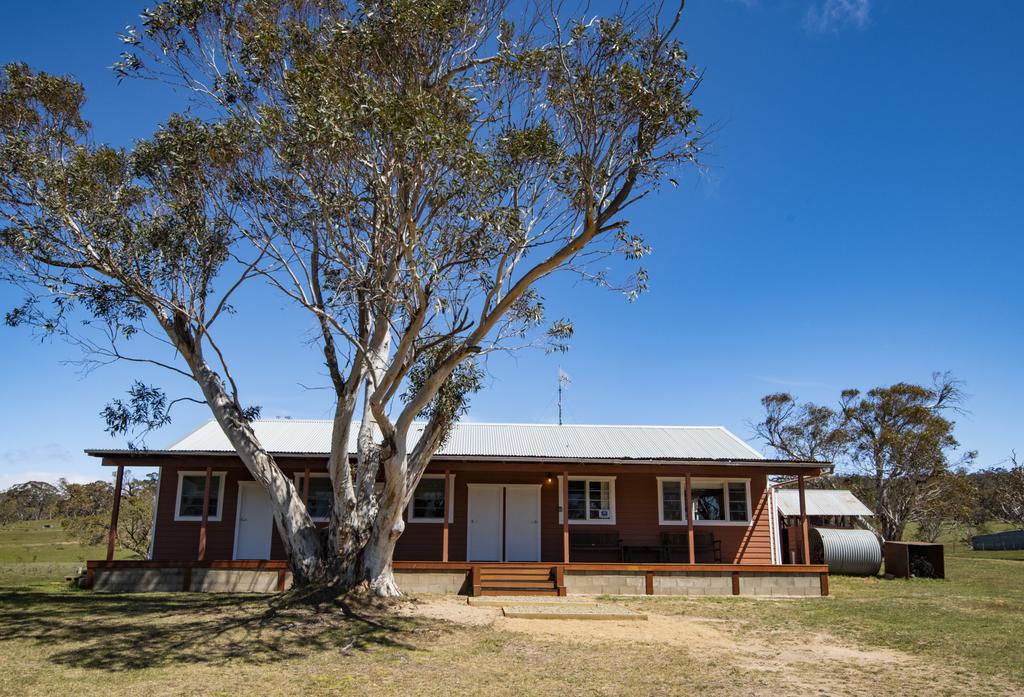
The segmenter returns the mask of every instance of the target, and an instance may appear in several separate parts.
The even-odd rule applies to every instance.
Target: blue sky
[[[1024,451],[1024,287],[1024,199],[1020,155],[1024,150],[1024,54],[1019,49],[1024,6],[1016,2],[914,3],[861,0],[690,1],[681,30],[692,60],[708,72],[696,98],[714,132],[702,177],[689,176],[636,209],[629,217],[653,246],[650,292],[633,304],[610,292],[561,281],[545,287],[549,316],[571,316],[577,328],[571,351],[558,357],[535,352],[491,359],[488,389],[475,397],[468,418],[479,421],[554,421],[558,366],[573,378],[566,396],[566,419],[577,423],[721,424],[748,439],[763,394],[783,390],[817,402],[834,402],[842,388],[928,380],[932,371],[950,370],[967,384],[969,414],[959,417],[957,435],[966,447],[979,450],[979,467],[1001,462],[1013,448]],[[77,354],[63,343],[40,343],[23,330],[0,328],[3,398],[0,402],[0,488],[28,478],[88,480],[106,475],[81,449],[122,444],[103,433],[99,410],[138,376],[151,381],[162,376],[122,365],[82,375],[66,362]],[[50,71],[77,75],[91,95],[86,111],[100,140],[120,145],[148,134],[179,102],[157,86],[136,81],[117,85],[108,68],[120,49],[115,35],[144,4],[66,2],[8,3],[0,12],[0,63],[18,59]],[[265,416],[328,417],[327,393],[300,388],[324,383],[298,314],[268,292],[251,294],[272,333],[236,323],[227,340],[246,403],[262,404]],[[209,417],[200,407],[181,409],[173,425],[149,438],[150,447],[163,446]],[[0,306],[8,310],[19,298],[10,288],[0,288]],[[177,395],[183,384],[164,380]]]

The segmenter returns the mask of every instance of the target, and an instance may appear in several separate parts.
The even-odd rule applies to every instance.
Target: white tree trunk
[[[378,515],[378,522],[363,553],[363,575],[372,594],[381,597],[400,597],[401,592],[396,583],[393,572],[393,555],[396,543],[404,530],[404,522],[402,516],[402,506],[390,506],[385,510],[382,505],[382,510]]]
[[[219,376],[202,360],[191,360],[193,374],[215,418],[248,471],[269,493],[274,515],[275,525],[282,541],[297,583],[328,580],[332,564],[325,557],[320,535],[308,512],[306,505],[291,479],[284,474],[269,453],[261,446],[250,425],[243,417],[234,401],[228,395]]]

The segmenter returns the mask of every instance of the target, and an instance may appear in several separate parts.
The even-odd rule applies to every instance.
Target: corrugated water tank
[[[878,574],[882,561],[882,550],[878,540],[872,531],[861,529],[839,529],[814,527],[809,530],[811,557],[811,563],[828,564],[830,574],[870,576]]]

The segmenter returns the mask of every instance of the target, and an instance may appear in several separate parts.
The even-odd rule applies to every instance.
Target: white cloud
[[[14,485],[32,481],[41,481],[56,485],[61,478],[66,478],[69,482],[83,484],[102,479],[103,471],[94,476],[84,475],[80,473],[61,472],[30,470],[24,470],[13,472],[0,472],[0,492]]]
[[[0,490],[6,489],[13,485],[29,481],[42,481],[54,484],[62,477],[73,483],[85,483],[105,478],[109,473],[99,466],[99,460],[76,454],[57,442],[13,448],[0,451]]]
[[[845,27],[850,26],[861,30],[868,24],[871,4],[869,0],[824,0],[820,4],[816,2],[809,7],[804,15],[802,24],[805,30],[811,33],[834,33]]]
[[[51,443],[43,445],[26,448],[14,448],[0,452],[0,466],[13,466],[35,464],[42,462],[53,463],[64,463],[72,461],[72,454],[67,448],[55,443]]]

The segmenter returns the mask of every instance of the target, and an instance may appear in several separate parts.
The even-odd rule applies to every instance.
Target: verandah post
[[[117,529],[124,469],[124,465],[118,465],[114,490],[114,498],[112,510],[110,528],[108,534],[107,556],[106,557],[107,561],[113,561],[114,549],[117,536]]]
[[[449,558],[449,527],[450,505],[450,471],[445,469],[444,476],[444,490],[443,499],[444,503],[442,537],[442,562],[448,562]]]
[[[568,472],[564,471],[562,475],[563,486],[562,493],[562,500],[563,538],[563,563],[569,563],[570,559],[569,548],[569,530],[568,487],[569,481],[568,476]]]
[[[303,488],[303,504],[308,508],[309,499],[310,479],[310,467],[306,466],[304,471]]]
[[[690,564],[695,564],[695,548],[693,522],[691,475],[688,472],[685,477],[685,501],[687,528],[688,556]]]
[[[802,474],[798,476],[800,520],[801,522],[803,559],[803,564],[810,564],[809,543],[809,531],[805,495],[805,476]]]
[[[212,467],[208,466],[206,470],[201,525],[199,539],[199,545],[197,558],[200,562],[205,559],[207,540],[207,531],[209,504],[212,475]]]

